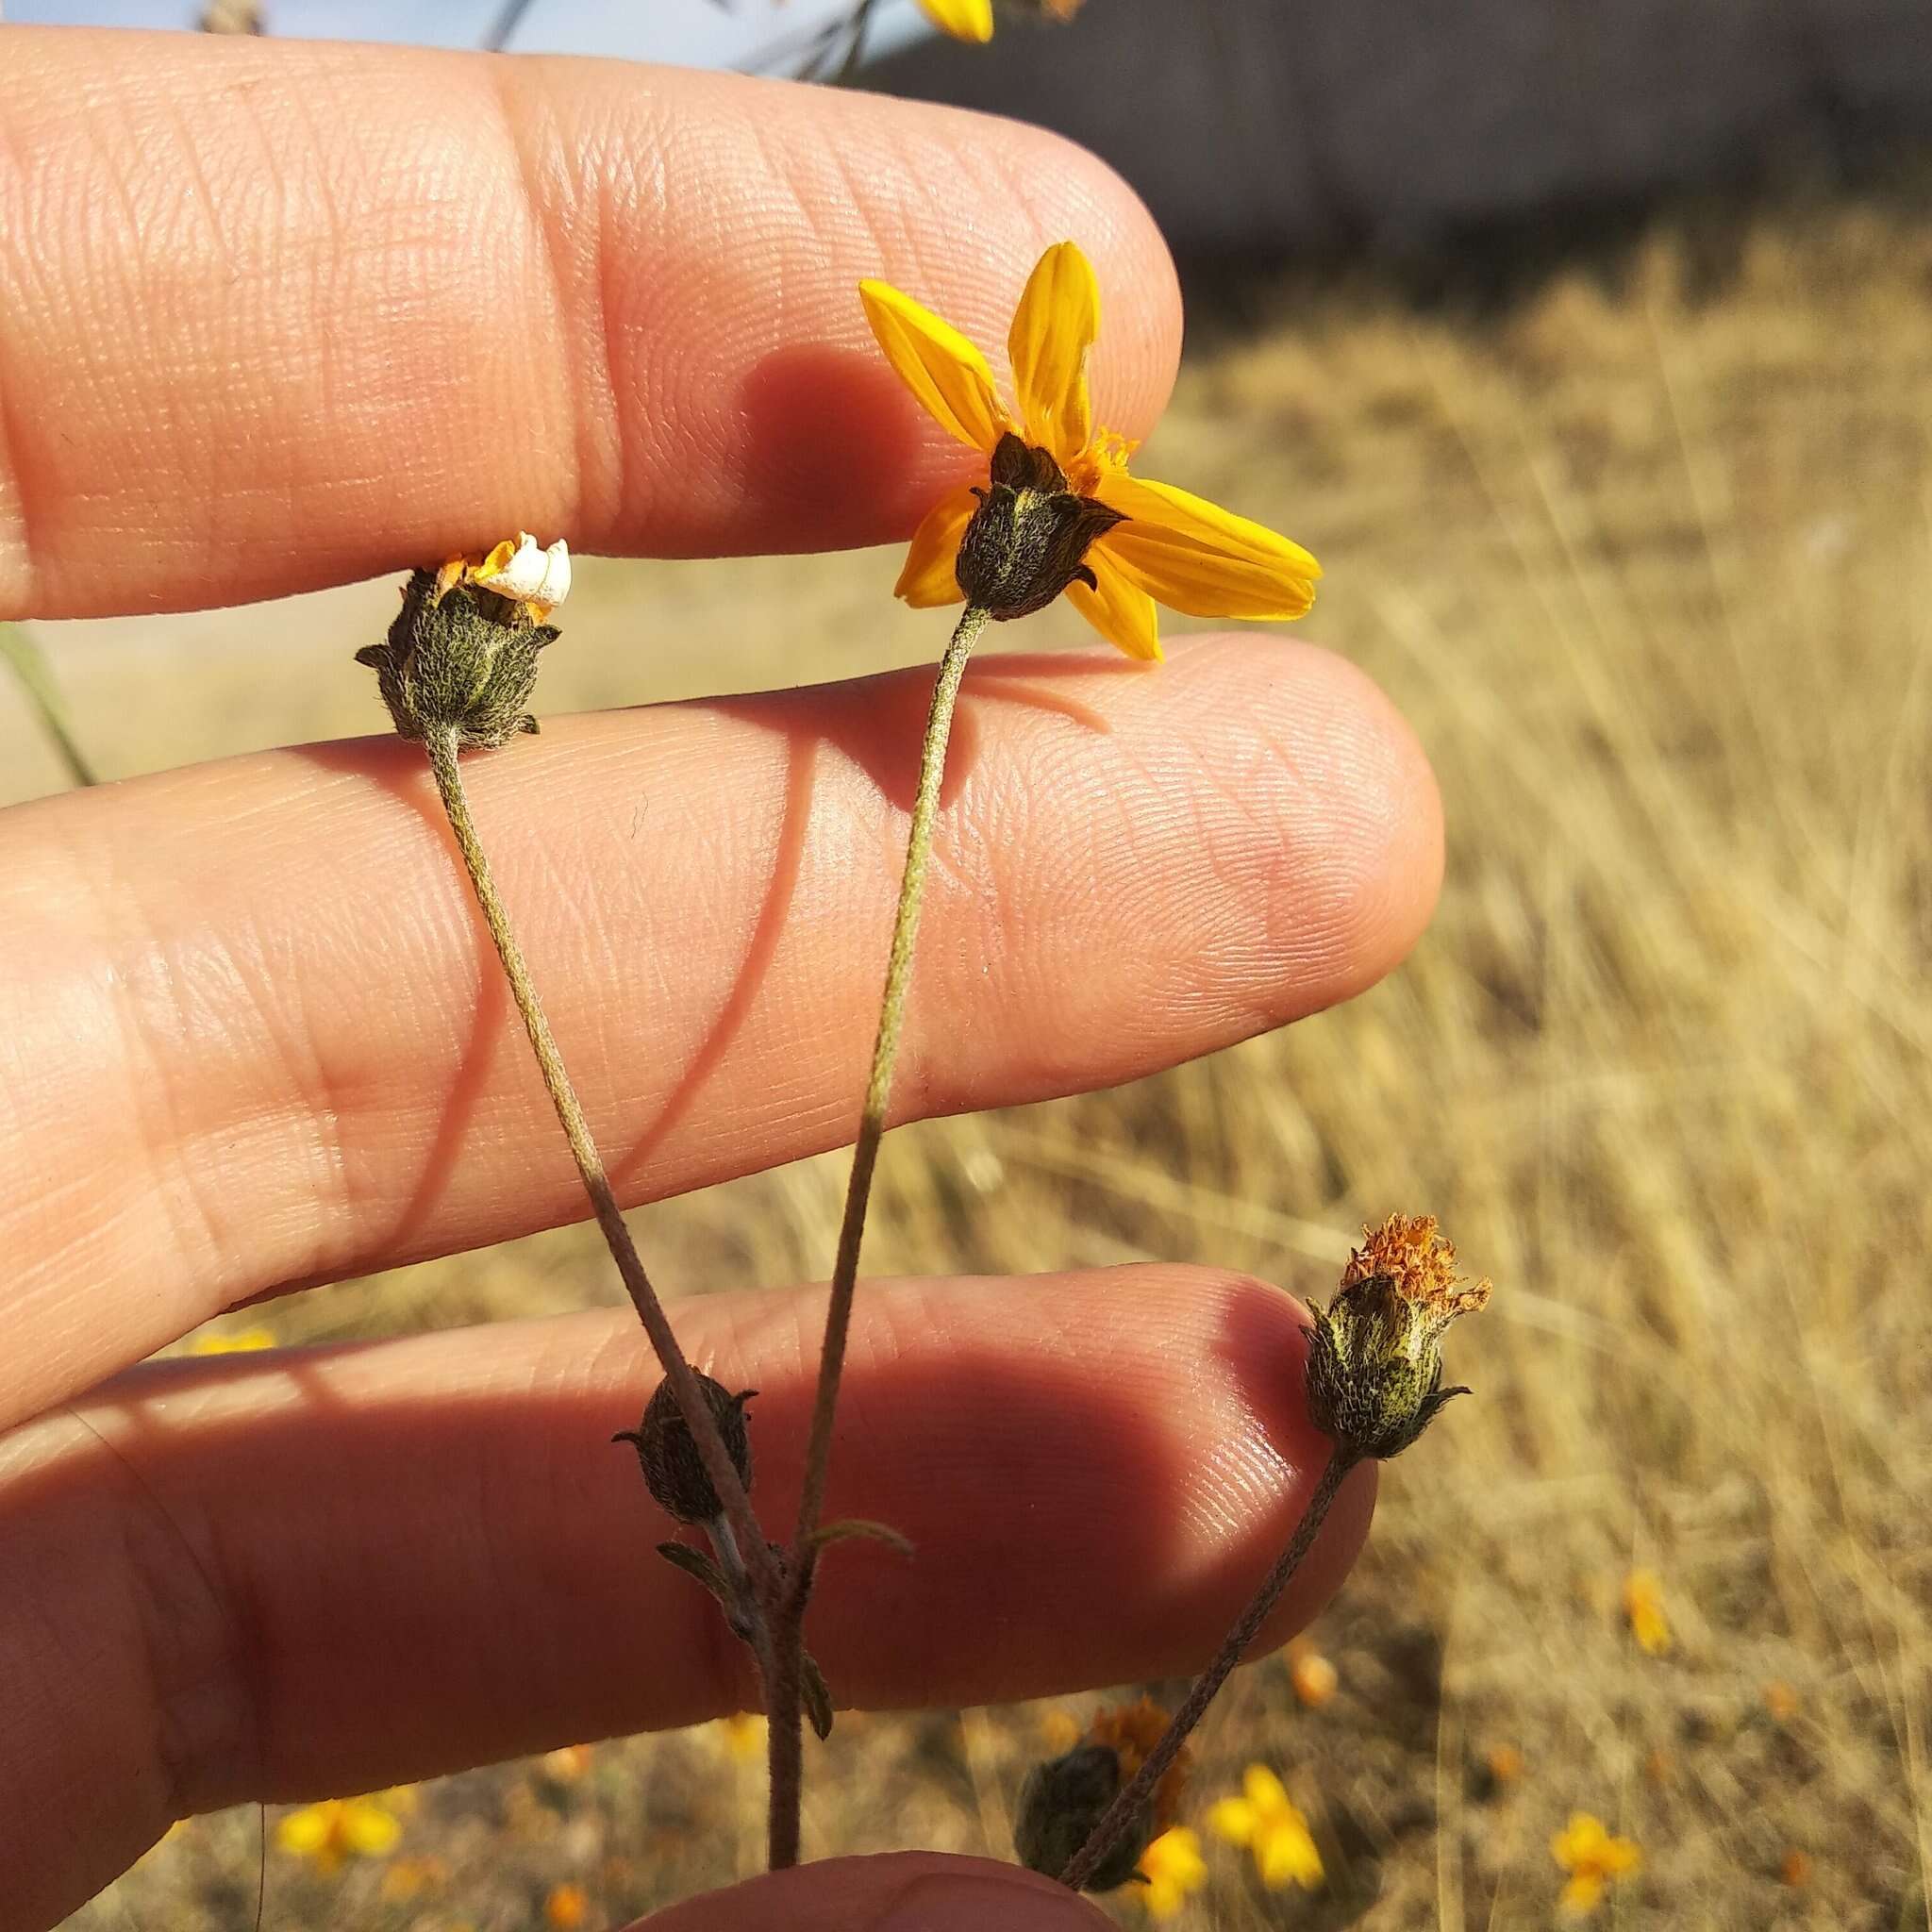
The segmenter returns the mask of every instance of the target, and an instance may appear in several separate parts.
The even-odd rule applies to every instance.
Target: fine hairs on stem
[[[793,1545],[793,1563],[772,1635],[776,1667],[770,1715],[771,1791],[770,1864],[775,1870],[797,1862],[802,1725],[799,1668],[804,1615],[811,1588],[814,1556],[871,1187],[885,1126],[915,949],[934,824],[954,710],[968,658],[991,613],[971,603],[959,620],[942,658],[928,713],[875,1039],[839,1237]]]
[[[441,803],[542,1076],[602,1232],[641,1323],[669,1380],[698,1453],[739,1541],[743,1558],[763,1597],[775,1595],[775,1579],[766,1541],[759,1533],[747,1492],[640,1258],[547,1021],[473,819],[459,763],[459,735],[452,725],[439,725],[426,731],[424,741]]]
[[[1313,1543],[1344,1478],[1357,1458],[1339,1446],[1328,1460],[1289,1544],[1236,1622],[1134,1777],[1123,1788],[1060,1876],[1063,1885],[1080,1890],[1136,1819],[1148,1807],[1161,1779],[1224,1682],[1248,1649]]]

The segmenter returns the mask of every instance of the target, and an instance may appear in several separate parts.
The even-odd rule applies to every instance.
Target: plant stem
[[[70,728],[66,708],[44,656],[24,626],[0,623],[0,658],[8,663],[75,786],[85,788],[99,784],[99,776]]]
[[[715,1420],[642,1266],[545,1016],[473,819],[460,770],[457,734],[444,728],[425,740],[429,761],[441,799],[546,1087],[606,1241],[642,1324],[670,1382],[680,1411],[740,1544],[741,1552],[763,1596],[776,1595],[769,1551]]]
[[[774,1629],[775,1681],[771,1687],[770,1737],[771,1771],[770,1864],[775,1870],[796,1863],[798,1853],[799,1767],[803,1757],[799,1678],[803,1621],[816,1563],[812,1543],[824,1500],[837,1406],[872,1182],[883,1136],[915,950],[934,824],[956,702],[969,657],[989,618],[989,611],[970,604],[958,621],[941,661],[928,713],[871,1066],[855,1148],[831,1287],[787,1591]]]
[[[1289,1544],[1253,1597],[1133,1779],[1120,1792],[1079,1851],[1060,1874],[1062,1884],[1079,1890],[1148,1802],[1183,1744],[1257,1635],[1313,1543],[1354,1458],[1337,1447],[1324,1470]]]
[[[874,0],[858,0],[850,18],[849,31],[850,36],[844,56],[834,79],[834,84],[843,86],[850,83],[862,66],[865,43]]]

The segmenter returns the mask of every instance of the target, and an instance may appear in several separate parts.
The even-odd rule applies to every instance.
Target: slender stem
[[[858,0],[850,19],[850,37],[842,60],[834,79],[835,85],[848,85],[862,66],[866,40],[874,0]]]
[[[1355,1458],[1337,1448],[1324,1471],[1290,1542],[1177,1711],[1133,1779],[1124,1788],[1060,1876],[1062,1883],[1076,1890],[1082,1888],[1152,1797],[1156,1788],[1224,1683],[1250,1646],[1312,1544]]]
[[[802,1729],[800,1666],[803,1620],[815,1569],[814,1539],[824,1496],[835,1411],[841,1378],[870,1192],[886,1120],[918,932],[934,824],[955,707],[967,661],[990,614],[970,605],[958,621],[940,667],[927,719],[875,1039],[847,1191],[832,1281],[787,1591],[774,1628],[774,1677],[769,1681],[771,1788],[769,1849],[772,1870],[797,1862]]]
[[[70,728],[65,707],[47,662],[28,632],[19,625],[0,623],[0,658],[8,661],[73,783],[77,787],[93,787],[101,780]]]
[[[958,621],[942,659],[929,708],[873,1055],[848,1185],[830,1290],[818,1382],[794,1541],[802,1555],[817,1526],[826,1482],[833,1420],[840,1388],[870,1191],[886,1121],[919,927],[934,824],[956,701],[968,659],[988,619],[988,611],[970,606]]]
[[[606,1241],[644,1328],[671,1384],[680,1411],[762,1596],[776,1594],[769,1551],[719,1428],[642,1266],[545,1016],[473,819],[460,770],[456,734],[444,729],[425,741],[430,765],[449,822],[544,1081]]]

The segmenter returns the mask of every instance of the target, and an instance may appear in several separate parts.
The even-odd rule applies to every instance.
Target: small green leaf
[[[15,625],[0,624],[0,659],[8,663],[75,786],[91,787],[101,781],[73,733],[66,706],[42,652],[27,631]]]
[[[915,1545],[900,1532],[886,1524],[861,1519],[844,1519],[824,1524],[814,1531],[810,1540],[813,1549],[822,1549],[839,1541],[857,1539],[869,1540],[883,1543],[908,1558],[915,1555]]]
[[[658,1553],[666,1560],[694,1578],[728,1610],[731,1607],[731,1590],[726,1578],[712,1558],[694,1549],[675,1541],[666,1541],[657,1545]]]
[[[829,1737],[833,1724],[833,1709],[829,1690],[819,1666],[809,1654],[801,1652],[801,1698],[814,1731],[822,1741]]]

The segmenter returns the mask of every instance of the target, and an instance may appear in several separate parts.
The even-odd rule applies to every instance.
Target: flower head
[[[1339,1673],[1331,1660],[1320,1652],[1305,1638],[1296,1638],[1288,1648],[1288,1663],[1291,1684],[1299,1701],[1308,1708],[1320,1708],[1332,1699],[1339,1686]]]
[[[275,1831],[276,1844],[283,1850],[310,1860],[324,1874],[333,1874],[351,1857],[383,1857],[394,1848],[403,1831],[394,1807],[382,1796],[325,1800],[301,1807],[280,1819]]]
[[[1153,1918],[1161,1922],[1180,1911],[1189,1894],[1205,1887],[1208,1874],[1197,1832],[1184,1826],[1168,1828],[1150,1842],[1141,1856],[1136,1870],[1141,1882],[1132,1894]]]
[[[275,1346],[276,1339],[272,1329],[258,1324],[237,1330],[210,1330],[198,1335],[187,1343],[187,1354],[204,1357],[269,1350]]]
[[[710,1523],[724,1511],[680,1408],[670,1377],[661,1379],[645,1407],[639,1430],[618,1432],[611,1441],[629,1442],[636,1451],[649,1492],[674,1520],[689,1524]],[[748,1491],[753,1480],[746,1405],[758,1391],[750,1389],[733,1394],[707,1374],[692,1372],[740,1478]]]
[[[1283,622],[1307,612],[1321,568],[1306,551],[1272,531],[1178,489],[1130,475],[1126,462],[1135,446],[1094,422],[1087,378],[1087,357],[1099,333],[1099,293],[1091,264],[1069,241],[1046,250],[1021,298],[1008,342],[1018,411],[1003,403],[984,355],[959,332],[895,289],[875,280],[860,285],[872,330],[895,371],[942,428],[990,458],[986,482],[951,491],[928,512],[914,537],[895,591],[915,608],[937,607],[973,596],[999,618],[1022,615],[1064,592],[1102,635],[1133,658],[1160,657],[1156,604],[1202,617]]]
[[[1219,1800],[1208,1812],[1208,1828],[1223,1840],[1249,1850],[1265,1887],[1280,1890],[1291,1882],[1307,1891],[1318,1890],[1325,1880],[1323,1863],[1305,1817],[1274,1772],[1257,1762],[1246,1768],[1242,1797]]]
[[[1671,1650],[1674,1640],[1664,1608],[1661,1582],[1654,1572],[1642,1568],[1631,1571],[1624,1579],[1622,1594],[1624,1611],[1635,1641],[1648,1655],[1660,1656]]]
[[[381,696],[401,737],[427,742],[448,732],[465,748],[500,748],[520,731],[536,732],[538,724],[527,708],[534,691],[540,654],[559,633],[542,620],[570,589],[569,558],[561,541],[543,552],[526,533],[481,557],[449,558],[438,571],[417,570],[404,588],[402,608],[383,642],[356,652],[356,660],[376,671]]]
[[[1168,1714],[1149,1699],[1101,1710],[1092,1720],[1084,1738],[1058,1756],[1033,1768],[1021,1790],[1014,1840],[1023,1863],[1049,1876],[1058,1876],[1091,1835],[1125,1784],[1132,1780],[1167,1727]],[[1110,1890],[1130,1881],[1144,1852],[1173,1823],[1188,1774],[1189,1754],[1183,1750],[1156,1788],[1154,1795],[1083,1885],[1088,1891]]]
[[[1378,1229],[1365,1229],[1365,1241],[1351,1254],[1333,1302],[1315,1318],[1307,1368],[1307,1394],[1312,1420],[1349,1455],[1387,1458],[1413,1443],[1447,1400],[1466,1389],[1441,1389],[1441,1338],[1454,1320],[1486,1307],[1492,1290],[1486,1279],[1470,1284],[1455,1273],[1456,1251],[1431,1216],[1397,1216]]]
[[[1601,1821],[1590,1813],[1574,1813],[1564,1830],[1552,1837],[1551,1849],[1556,1861],[1569,1875],[1558,1901],[1565,1911],[1578,1915],[1590,1912],[1596,1906],[1607,1883],[1634,1870],[1641,1862],[1641,1850],[1633,1840],[1610,1835]]]

